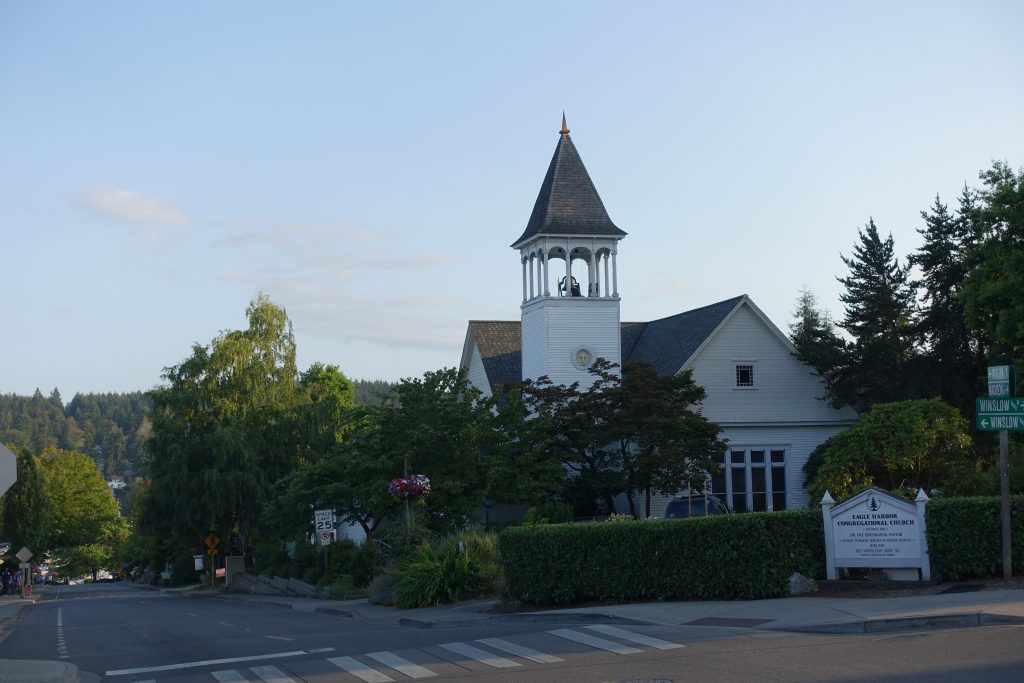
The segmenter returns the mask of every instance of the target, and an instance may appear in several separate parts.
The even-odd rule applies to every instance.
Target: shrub
[[[205,574],[195,571],[195,562],[192,556],[183,555],[176,558],[171,566],[171,575],[169,581],[169,585],[176,585],[189,584],[201,582],[204,578]],[[209,556],[204,556],[204,562],[208,563],[213,559]]]
[[[477,533],[463,533],[447,539],[437,547],[426,542],[419,544],[413,557],[402,564],[396,573],[395,603],[399,608],[421,607],[494,594],[500,577],[500,569],[497,561],[496,542],[494,535]]]
[[[781,597],[788,594],[788,577],[795,571],[814,577],[824,574],[824,544],[821,514],[810,509],[779,512],[725,515],[676,520],[618,521],[614,523],[550,525],[507,529],[498,536],[508,597],[535,604],[564,604],[587,600],[622,601],[653,599],[694,599],[717,600]]]
[[[329,587],[330,597],[337,600],[351,598],[354,594],[352,576],[344,574],[336,577]]]
[[[573,510],[570,504],[561,502],[556,500],[550,500],[541,505],[529,508],[523,520],[522,524],[527,526],[541,524],[562,523],[572,521]]]
[[[926,506],[926,533],[933,579],[944,581],[956,581],[964,578],[1002,575],[1001,512],[1001,497],[968,497],[931,500]],[[1017,495],[1011,498],[1011,545],[1013,549],[1013,572],[1024,572],[1024,496]]]
[[[367,592],[369,601],[375,604],[388,605],[394,605],[394,598],[396,579],[395,572],[386,570],[382,573],[377,575],[370,583],[367,588]]]
[[[363,544],[356,547],[349,563],[349,569],[353,586],[360,588],[365,588],[381,572],[382,568],[380,555],[377,544],[371,540],[366,540]]]

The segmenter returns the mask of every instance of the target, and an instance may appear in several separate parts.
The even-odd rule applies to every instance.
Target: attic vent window
[[[736,364],[736,388],[754,388],[754,366],[749,364]]]

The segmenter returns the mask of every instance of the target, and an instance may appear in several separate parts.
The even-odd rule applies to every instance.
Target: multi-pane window
[[[736,387],[749,388],[754,387],[754,366],[751,364],[738,364],[735,366],[736,374]]]
[[[784,510],[786,506],[785,450],[780,448],[733,448],[718,456],[716,460],[720,471],[711,477],[712,493],[725,502],[734,512]]]

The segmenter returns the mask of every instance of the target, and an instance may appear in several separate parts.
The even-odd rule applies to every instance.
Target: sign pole
[[[1002,554],[1004,579],[1010,579],[1012,575],[1011,505],[1008,466],[1008,430],[1001,430],[999,436],[1000,460],[1001,508],[1002,532]]]

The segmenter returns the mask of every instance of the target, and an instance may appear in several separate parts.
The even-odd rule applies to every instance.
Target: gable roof
[[[525,231],[511,246],[515,247],[527,239],[540,235],[575,235],[624,237],[627,233],[620,229],[612,222],[596,189],[571,139],[563,117],[563,126],[558,144],[550,163]]]
[[[469,321],[469,334],[475,343],[482,360],[492,391],[499,385],[520,382],[522,378],[521,343],[521,321]],[[464,359],[464,364],[469,359]]]
[[[647,323],[625,322],[620,323],[622,362],[639,361],[652,365],[660,375],[667,376],[679,372],[687,362],[744,301],[752,304],[744,294],[724,301]],[[468,363],[468,345],[471,339],[480,354],[492,393],[499,385],[520,382],[522,377],[521,338],[521,323],[517,321],[470,321],[462,364]]]
[[[746,297],[741,295],[727,300],[665,318],[646,323],[635,343],[628,351],[623,342],[623,361],[641,361],[654,367],[661,376],[676,374]]]

